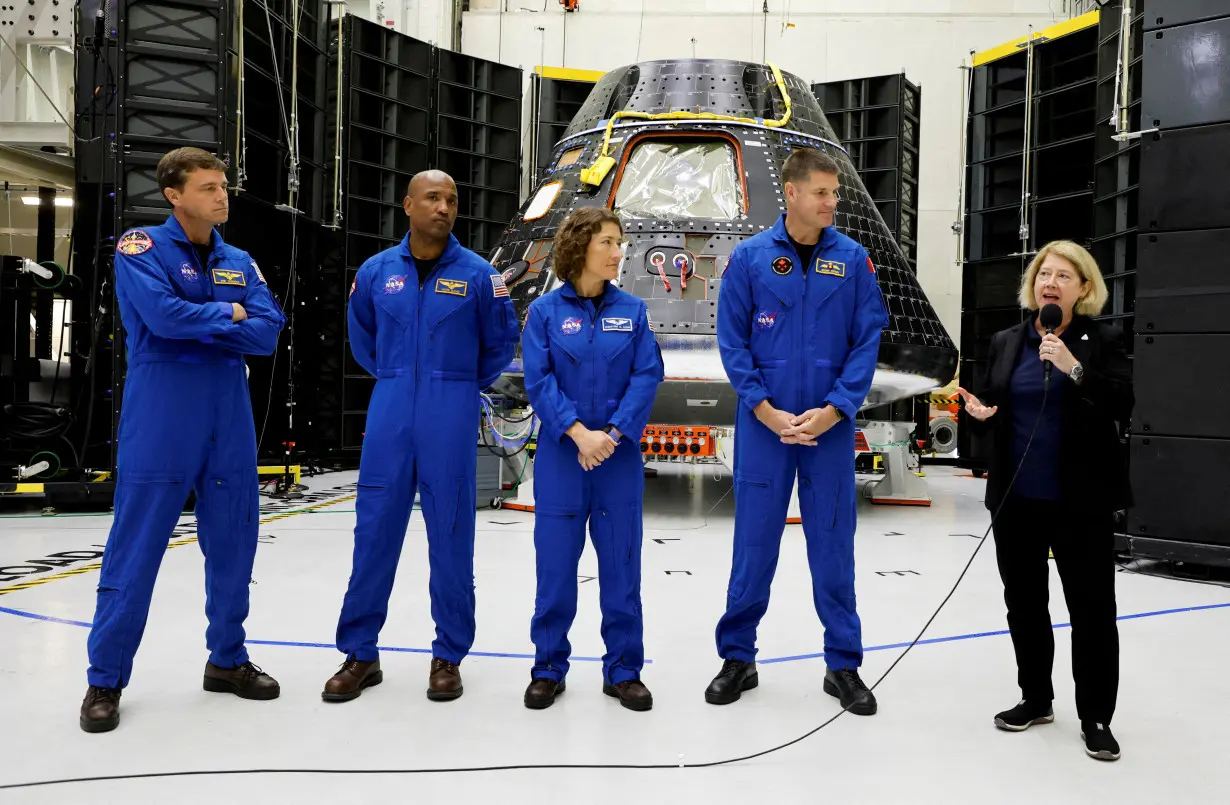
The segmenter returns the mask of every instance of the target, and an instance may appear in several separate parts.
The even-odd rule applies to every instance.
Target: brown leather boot
[[[278,698],[280,694],[280,684],[250,661],[232,669],[225,669],[208,662],[204,671],[203,689],[210,692],[231,693],[241,698],[252,700],[270,700]]]
[[[364,663],[350,656],[342,665],[338,672],[326,682],[322,695],[323,701],[340,702],[349,701],[359,697],[365,688],[380,684],[383,680],[379,660]]]
[[[113,689],[90,686],[81,705],[79,722],[82,729],[89,733],[99,733],[113,730],[118,726],[120,719],[118,707],[122,692],[119,688]]]
[[[563,680],[557,684],[553,678],[536,678],[531,681],[524,695],[524,702],[526,707],[532,709],[543,709],[552,705],[556,697],[564,693],[566,689],[566,684]]]
[[[645,685],[639,680],[628,680],[614,685],[604,685],[603,690],[605,694],[619,699],[621,704],[624,708],[636,711],[646,711],[652,709],[652,695]]]
[[[457,699],[462,695],[463,691],[462,679],[458,665],[439,658],[433,658],[430,672],[427,698],[434,701],[445,701]]]

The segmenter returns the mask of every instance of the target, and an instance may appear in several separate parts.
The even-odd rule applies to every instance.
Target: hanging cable
[[[238,76],[238,92],[236,122],[236,160],[237,166],[236,183],[232,190],[238,192],[244,189],[244,184],[247,178],[246,163],[247,146],[246,115],[246,69],[244,39],[244,22],[245,0],[236,0],[238,20],[237,24],[238,38],[237,48]]]

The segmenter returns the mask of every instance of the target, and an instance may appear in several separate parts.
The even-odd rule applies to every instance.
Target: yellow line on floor
[[[0,595],[30,588],[100,569],[103,564],[100,562],[19,583],[6,587],[0,588]],[[322,508],[357,499],[356,493],[331,500],[316,504],[300,509],[270,515],[260,520],[258,524],[263,525]],[[170,549],[197,542],[198,536],[191,536],[169,542],[167,548]]]

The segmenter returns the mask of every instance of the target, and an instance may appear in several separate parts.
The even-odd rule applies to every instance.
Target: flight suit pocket
[[[613,386],[617,389],[622,389],[631,375],[633,369],[632,362],[635,352],[632,348],[633,337],[631,333],[606,334],[613,337],[608,338],[603,350],[604,361],[608,387]]]
[[[771,542],[769,535],[773,530],[760,521],[768,516],[773,506],[774,493],[771,487],[771,479],[768,475],[749,474],[736,474],[734,484],[736,517],[741,509],[743,516],[753,523],[748,538],[748,544],[753,547],[763,546]]]
[[[378,370],[402,368],[406,362],[407,346],[411,317],[401,294],[382,294],[374,297],[374,306],[377,318],[376,337],[376,354]]]
[[[439,327],[458,314],[469,310],[475,302],[475,296],[469,296],[462,298],[440,293],[435,295],[448,301],[434,300],[433,311],[429,319],[429,323],[433,330]]]
[[[838,493],[836,485],[811,477],[800,477],[798,484],[801,513],[804,518],[814,519],[818,528],[824,531],[831,531],[836,526]]]
[[[639,584],[640,578],[643,531],[640,507],[634,504],[612,503],[599,508],[592,513],[591,526],[599,535],[611,569],[616,574],[616,587],[630,592]]]
[[[432,483],[421,482],[420,486],[423,492],[423,512],[432,551],[442,550],[451,555],[464,555],[472,551],[476,506],[475,479],[460,477]]]

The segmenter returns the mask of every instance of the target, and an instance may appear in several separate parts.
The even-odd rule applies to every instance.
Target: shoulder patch
[[[357,276],[353,279],[349,290],[348,297],[353,295],[356,289],[357,285]]]
[[[874,275],[876,273],[874,265],[870,257],[868,255],[867,259],[867,263],[870,273]]]
[[[251,260],[250,264],[256,274],[256,275],[261,283],[267,283],[256,262],[257,261]]]
[[[493,273],[489,275],[493,288],[493,296],[497,298],[507,298],[510,296],[508,288],[502,275],[498,273]]]
[[[117,252],[129,256],[142,254],[150,250],[154,245],[151,237],[144,230],[131,230],[122,236],[117,245]]]

